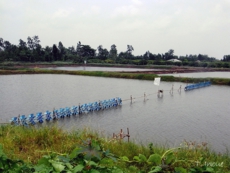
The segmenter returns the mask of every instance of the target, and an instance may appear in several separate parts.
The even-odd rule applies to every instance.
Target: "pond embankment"
[[[26,68],[22,69],[20,68],[16,68],[4,69],[0,70],[0,75],[4,75],[25,74],[60,74],[79,75],[92,76],[103,77],[124,78],[130,79],[149,80],[153,80],[157,77],[159,77],[160,73],[161,72],[154,71],[129,72],[113,72],[93,71],[76,71],[56,70],[52,70],[44,69],[36,67],[37,68]],[[203,82],[204,80],[208,81],[207,80],[211,81],[212,84],[221,85],[230,85],[230,79],[222,78],[195,78],[183,77],[165,76],[161,76],[161,80],[164,81],[173,82],[177,82],[192,83]]]

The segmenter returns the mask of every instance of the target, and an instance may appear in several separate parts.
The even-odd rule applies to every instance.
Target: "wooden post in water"
[[[158,90],[158,97],[163,97],[163,90]]]
[[[130,98],[132,104],[132,95],[130,95]]]
[[[120,143],[122,139],[126,137],[128,137],[128,143],[129,141],[130,136],[129,132],[129,128],[127,128],[127,134],[124,134],[122,129],[119,131],[121,132],[116,135],[117,134],[113,133],[113,138],[114,139],[118,140],[119,138]]]
[[[127,128],[127,133],[128,141],[129,143],[129,136],[130,138],[129,132],[129,128]]]
[[[181,93],[181,84],[178,90],[179,93]]]
[[[81,113],[80,102],[79,104],[78,111],[80,115],[82,112]]]
[[[120,140],[123,139],[123,132],[121,128],[120,133]]]
[[[172,83],[172,87],[170,91],[171,95],[173,95],[173,89],[174,85]]]

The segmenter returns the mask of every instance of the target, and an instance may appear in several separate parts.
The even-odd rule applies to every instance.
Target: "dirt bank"
[[[184,67],[170,66],[167,68],[162,68],[158,66],[157,67],[151,66],[145,66],[127,65],[112,65],[110,66],[101,64],[95,65],[97,64],[92,65],[88,64],[85,66],[91,67],[89,66],[98,67],[115,67],[120,68],[118,67],[125,68],[142,68],[147,70],[145,71],[130,71],[127,73],[136,73],[155,74],[160,74],[179,73],[184,73],[203,72],[208,72],[225,71],[229,71],[230,73],[230,69],[228,68],[216,68],[198,67]],[[17,68],[39,68],[58,67],[76,67],[83,66],[85,65],[71,64],[67,65],[67,64],[60,65],[50,64],[30,64],[26,65],[16,65],[12,67]],[[119,72],[123,72],[125,71],[121,71]],[[125,72],[127,72],[126,70]]]

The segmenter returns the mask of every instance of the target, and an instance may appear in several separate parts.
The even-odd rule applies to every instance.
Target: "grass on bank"
[[[156,77],[160,77],[156,74],[136,73],[120,72],[114,72],[94,71],[76,71],[56,70],[52,70],[35,68],[31,69],[32,68],[20,68],[22,69],[15,68],[11,68],[13,69],[4,70],[0,70],[0,75],[4,75],[23,74],[61,74],[80,75],[90,76],[103,77],[123,78],[130,79],[149,80],[154,80],[155,78]],[[193,78],[183,77],[165,76],[161,76],[161,81],[174,82],[194,83],[206,81],[211,81],[212,84],[221,85],[229,85],[230,87],[230,79],[226,78]]]
[[[73,66],[80,65],[78,66],[83,66],[86,64],[80,63],[74,63],[71,61],[62,61],[44,62],[37,62],[33,63],[29,62],[17,62],[12,61],[8,62],[7,61],[0,63],[0,68],[10,68],[16,66],[20,66],[24,68],[27,68],[31,66],[37,66],[35,65],[41,66],[39,65],[57,66],[57,67],[64,66]],[[103,63],[87,63],[87,66],[94,66],[101,67],[99,66],[106,67],[123,67],[128,68],[126,67],[139,68],[147,68],[145,69],[152,68],[165,69],[169,69],[173,67],[178,67],[174,65],[144,65],[126,64],[121,64]]]
[[[88,129],[81,129],[69,132],[64,131],[61,129],[54,126],[33,127],[29,127],[5,125],[0,125],[0,145],[2,145],[4,152],[9,159],[14,160],[21,159],[25,164],[32,165],[40,164],[39,167],[40,168],[45,159],[49,158],[45,166],[47,166],[48,162],[56,169],[57,164],[59,164],[58,168],[62,168],[64,170],[70,170],[70,163],[77,169],[81,163],[82,165],[81,169],[86,171],[90,168],[104,172],[101,170],[119,170],[119,172],[179,172],[184,173],[191,172],[230,172],[230,158],[228,154],[218,154],[210,151],[208,148],[206,143],[200,143],[184,141],[182,145],[177,148],[168,149],[160,146],[153,145],[154,141],[147,146],[142,145],[138,145],[133,142],[128,142],[113,140],[111,138],[103,136],[98,132],[92,131]],[[0,162],[3,157],[0,150]],[[58,157],[54,157],[54,153],[60,156]],[[94,163],[88,167],[88,163]],[[32,169],[38,169],[37,166]],[[0,164],[0,172],[1,170],[1,162]],[[74,152],[75,156],[72,157]]]

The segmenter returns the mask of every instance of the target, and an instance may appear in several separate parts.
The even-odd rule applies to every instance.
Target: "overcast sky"
[[[230,0],[0,0],[0,38],[9,41],[13,44],[18,45],[20,39],[27,41],[28,36],[38,35],[41,41],[42,47],[58,44],[60,40],[65,47],[76,46],[79,40],[82,44],[89,45],[95,49],[100,45],[109,50],[112,44],[116,45],[119,52],[127,50],[127,44],[132,45],[134,49],[133,55],[142,55],[148,50],[154,54],[167,52],[169,49],[173,49],[175,55],[204,54],[218,59],[222,59],[224,55],[230,55]]]

